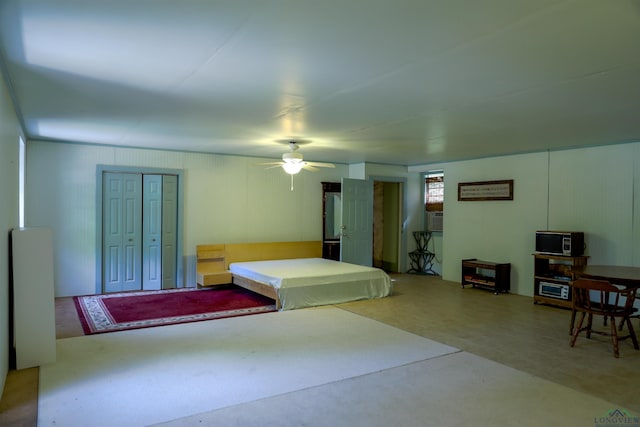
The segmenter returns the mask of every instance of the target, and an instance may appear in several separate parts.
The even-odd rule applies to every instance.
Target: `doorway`
[[[140,170],[118,170],[104,168],[98,174],[99,191],[98,226],[97,293],[105,293],[141,290],[155,290],[175,288],[182,285],[180,260],[183,255],[179,243],[181,234],[180,207],[180,174],[150,169]]]
[[[384,270],[388,272],[401,272],[400,257],[402,242],[402,225],[403,187],[401,182],[374,181],[373,212],[373,266]]]
[[[406,258],[402,255],[406,250],[406,240],[404,232],[406,205],[404,191],[406,179],[389,177],[380,177],[367,180],[343,178],[341,185],[341,203],[340,216],[342,225],[340,227],[340,260],[346,262],[368,266],[375,266],[389,272],[403,272],[406,268]]]

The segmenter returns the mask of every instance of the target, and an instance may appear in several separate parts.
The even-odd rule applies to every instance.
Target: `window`
[[[444,193],[444,175],[443,171],[431,171],[426,174],[425,179],[425,211],[430,212],[439,212],[443,211]]]
[[[25,158],[26,156],[25,151],[26,149],[24,141],[22,137],[20,137],[19,144],[19,180],[18,184],[19,188],[19,202],[18,213],[19,227],[25,227],[24,197],[25,187],[26,162]]]
[[[426,229],[429,231],[434,231],[439,232],[443,231],[443,213],[444,191],[444,171],[430,171],[425,174],[425,194],[424,194],[426,218]]]

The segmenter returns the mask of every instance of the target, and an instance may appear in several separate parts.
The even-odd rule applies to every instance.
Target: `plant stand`
[[[431,238],[432,233],[427,231],[414,231],[413,236],[417,245],[417,249],[413,251],[409,252],[411,267],[407,273],[431,275],[439,275],[432,269],[433,265],[433,260],[436,255],[428,250],[428,244]]]

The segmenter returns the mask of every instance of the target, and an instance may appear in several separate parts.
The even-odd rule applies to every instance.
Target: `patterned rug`
[[[155,291],[127,292],[73,297],[85,335],[174,324],[270,312],[276,311],[275,302],[271,299],[231,284],[208,289],[198,289],[192,288]]]

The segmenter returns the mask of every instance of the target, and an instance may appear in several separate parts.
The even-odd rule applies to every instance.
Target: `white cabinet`
[[[54,291],[54,281],[52,235],[51,230],[44,228],[23,228],[12,230],[13,294],[13,321],[14,343],[16,354],[16,369],[23,369],[55,362],[56,356],[55,308]]]

